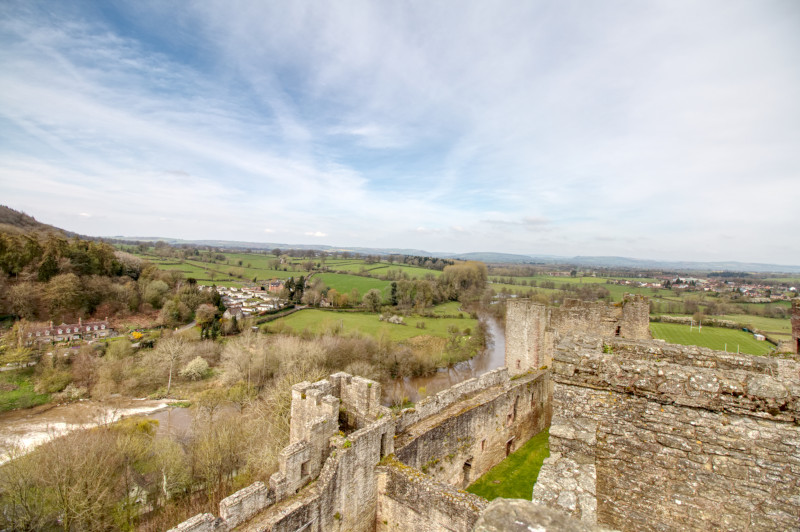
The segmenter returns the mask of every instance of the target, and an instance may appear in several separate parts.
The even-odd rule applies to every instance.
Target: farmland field
[[[450,301],[452,302],[443,303],[435,306],[430,310],[436,315],[456,315],[462,312],[461,307],[461,303],[456,301]]]
[[[733,314],[735,315],[728,315],[720,316],[720,318],[743,324],[764,331],[779,332],[791,334],[791,319],[780,319],[757,316]]]
[[[362,297],[371,289],[377,289],[381,291],[384,299],[389,298],[390,282],[371,278],[352,275],[331,273],[322,273],[314,276],[313,279],[320,279],[330,288],[336,289],[340,293],[349,294],[353,288],[357,289]]]
[[[767,354],[774,346],[768,342],[755,340],[752,334],[740,330],[714,327],[703,327],[700,331],[696,326],[690,329],[688,325],[665,323],[651,323],[650,328],[654,338],[663,339],[670,343],[685,345],[695,345],[721,351],[739,352],[757,355]]]
[[[301,332],[306,329],[315,334],[329,330],[337,326],[341,326],[344,334],[349,334],[357,331],[363,334],[377,337],[381,331],[386,331],[394,341],[400,341],[423,335],[443,337],[449,337],[448,327],[455,325],[462,331],[467,328],[472,329],[477,325],[477,320],[466,317],[462,319],[454,318],[427,318],[412,316],[404,318],[407,325],[397,325],[379,321],[379,315],[371,313],[335,312],[313,309],[306,309],[269,323],[268,326],[281,322],[296,332]],[[425,329],[416,327],[417,322],[425,322]]]

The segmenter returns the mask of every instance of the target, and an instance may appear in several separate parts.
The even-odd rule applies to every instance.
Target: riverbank
[[[9,454],[15,449],[25,453],[53,439],[71,432],[110,423],[129,416],[151,414],[168,409],[168,402],[160,400],[114,398],[108,401],[101,402],[89,400],[60,405],[48,404],[27,409],[10,411],[0,414],[0,464],[9,461]]]

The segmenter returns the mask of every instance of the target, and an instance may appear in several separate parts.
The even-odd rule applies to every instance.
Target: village
[[[215,287],[226,309],[223,315],[223,319],[231,319],[235,317],[237,320],[270,311],[278,310],[288,305],[288,299],[280,297],[285,285],[284,279],[272,279],[272,280],[247,285],[240,288],[234,287]],[[213,290],[212,286],[203,286],[202,289]]]

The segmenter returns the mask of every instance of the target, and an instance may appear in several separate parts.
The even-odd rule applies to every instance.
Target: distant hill
[[[552,256],[540,257],[535,258],[528,255],[502,253],[486,252],[473,252],[471,253],[454,254],[444,255],[434,254],[434,256],[440,256],[444,258],[464,260],[479,261],[490,263],[522,263],[543,262],[545,258],[549,261],[555,259]]]
[[[134,241],[145,241],[154,242],[160,240],[176,245],[184,244],[202,246],[210,246],[229,249],[249,249],[270,250],[275,248],[304,250],[309,249],[331,252],[336,251],[348,251],[363,254],[373,254],[378,255],[399,254],[417,256],[425,256],[461,260],[475,260],[491,263],[543,264],[605,268],[656,269],[671,271],[744,271],[756,273],[778,272],[787,273],[800,273],[800,265],[781,265],[762,263],[747,263],[732,261],[702,262],[682,261],[667,261],[610,256],[576,256],[572,257],[534,254],[529,255],[488,252],[454,253],[432,252],[418,249],[349,247],[314,244],[296,244],[230,241],[220,240],[187,240],[159,237],[119,237],[112,238]]]
[[[22,212],[10,208],[6,206],[0,205],[0,229],[12,232],[26,232],[31,231],[54,232],[71,236],[74,233],[69,233],[59,228],[39,222],[34,218]]]

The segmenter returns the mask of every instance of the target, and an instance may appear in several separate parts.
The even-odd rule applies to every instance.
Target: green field
[[[434,314],[439,316],[446,315],[458,315],[460,312],[467,316],[467,313],[461,310],[461,303],[456,301],[453,301],[441,304],[435,306],[431,309]]]
[[[536,481],[543,462],[549,455],[549,433],[547,429],[532,438],[519,449],[511,454],[502,462],[488,472],[467,488],[467,491],[491,501],[498,497],[508,498],[531,499],[533,487]]]
[[[663,339],[670,343],[685,345],[693,345],[710,348],[716,350],[736,353],[737,351],[748,354],[759,355],[767,354],[774,346],[768,342],[755,340],[752,334],[740,330],[714,327],[702,327],[702,331],[695,327],[691,328],[687,325],[666,323],[651,323],[650,328],[654,338]]]
[[[278,323],[282,323],[297,332],[307,330],[315,334],[336,328],[338,326],[342,328],[343,334],[349,334],[357,331],[370,336],[378,336],[382,331],[386,331],[390,336],[392,340],[400,341],[417,336],[425,335],[442,337],[446,338],[450,335],[448,328],[454,325],[462,331],[468,328],[473,329],[477,324],[477,320],[466,317],[462,319],[454,318],[427,318],[415,316],[405,317],[406,325],[397,325],[379,321],[379,315],[372,313],[336,312],[313,309],[306,309],[267,324],[273,326]],[[425,328],[419,328],[415,325],[419,322],[425,322]]]
[[[275,278],[286,279],[309,274],[302,264],[310,260],[315,265],[324,266],[326,270],[357,273],[362,272],[373,278],[332,273],[317,274],[328,286],[342,292],[349,293],[353,288],[357,288],[362,296],[370,289],[378,288],[387,299],[389,281],[384,281],[376,278],[396,275],[400,271],[412,279],[420,279],[430,275],[437,277],[441,275],[440,271],[413,266],[383,262],[368,264],[363,259],[328,259],[316,258],[312,259],[292,258],[278,269],[274,269],[276,256],[255,253],[221,253],[226,257],[224,262],[205,262],[191,259],[183,260],[149,254],[137,254],[156,265],[159,269],[167,271],[180,271],[186,277],[194,277],[201,285],[240,286],[255,279],[264,280]]]
[[[724,315],[719,318],[732,321],[757,329],[768,332],[773,332],[787,334],[791,334],[791,319],[780,319],[757,316],[733,314],[735,315]]]
[[[357,289],[362,297],[368,291],[372,289],[377,289],[381,291],[384,299],[389,298],[390,286],[390,282],[371,278],[345,274],[329,273],[315,274],[313,279],[320,279],[330,288],[336,289],[339,293],[348,294],[353,290],[353,288]]]

